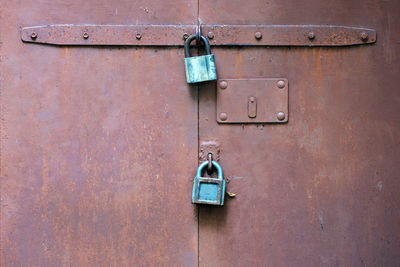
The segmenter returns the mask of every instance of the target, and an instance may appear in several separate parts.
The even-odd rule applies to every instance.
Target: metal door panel
[[[196,92],[185,84],[182,49],[119,47],[64,47],[44,45],[32,45],[21,42],[18,28],[27,25],[62,23],[103,23],[107,24],[150,23],[166,24],[173,23],[196,24],[197,1],[4,1],[2,5],[1,32],[1,137],[1,266],[153,266],[158,265],[197,266],[197,212],[190,202],[191,180],[197,161],[197,105]]]
[[[377,44],[343,48],[249,48],[213,48],[219,79],[268,78],[286,77],[289,81],[289,108],[290,118],[288,124],[252,124],[248,125],[218,124],[216,117],[216,84],[200,87],[199,106],[199,132],[200,142],[214,140],[220,144],[220,162],[229,181],[227,190],[236,194],[235,198],[227,199],[225,208],[201,207],[199,215],[199,266],[394,266],[400,264],[399,254],[400,217],[397,211],[400,203],[398,178],[400,174],[398,165],[400,156],[400,94],[398,88],[399,55],[400,50],[398,34],[400,5],[394,1],[246,1],[218,1],[200,0],[199,15],[203,24],[326,24],[370,27],[378,30]]]

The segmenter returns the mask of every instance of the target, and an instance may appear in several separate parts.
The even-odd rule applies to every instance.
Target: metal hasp
[[[209,161],[205,161],[199,165],[194,181],[192,195],[192,204],[201,204],[220,205],[220,206],[224,205],[225,187],[225,181],[223,178],[223,172],[221,166],[217,162],[213,161],[212,162],[213,167],[217,170],[218,178],[213,178],[201,177],[202,175],[203,169],[207,167]]]
[[[218,143],[215,141],[203,141],[200,143],[199,150],[199,164],[207,160],[208,160],[208,155],[210,152],[213,156],[213,160],[217,162],[219,161],[220,157],[220,151],[221,151],[219,143]]]
[[[184,61],[186,76],[187,83],[197,83],[216,80],[217,78],[214,55],[211,52],[209,43],[207,39],[202,35],[194,34],[189,37],[185,42],[185,56]],[[200,39],[204,44],[207,55],[190,57],[190,53],[189,48],[191,42],[197,38]]]
[[[205,32],[212,46],[343,46],[367,44],[376,42],[376,31],[370,28],[324,25],[201,25],[201,32]],[[21,38],[24,42],[60,45],[123,45],[146,46],[182,46],[189,35],[196,33],[197,25],[84,25],[58,24],[52,25],[22,27],[21,32]]]
[[[254,79],[224,79],[218,80],[217,97],[217,121],[220,123],[284,123],[288,121],[288,80],[284,78],[258,78]]]

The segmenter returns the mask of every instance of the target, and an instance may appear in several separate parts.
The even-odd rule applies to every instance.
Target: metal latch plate
[[[288,121],[288,80],[284,78],[257,78],[253,79],[222,79],[218,80],[217,97],[217,121],[220,123],[284,123]]]

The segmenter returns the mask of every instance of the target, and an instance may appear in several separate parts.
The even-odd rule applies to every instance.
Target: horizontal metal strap
[[[353,27],[321,25],[201,25],[201,31],[209,40],[211,45],[216,46],[341,46],[356,45],[376,42],[376,31],[372,29]],[[21,38],[24,42],[59,45],[111,45],[156,46],[183,46],[186,37],[196,32],[197,25],[76,25],[62,24],[56,25],[25,27],[21,29]]]
[[[197,25],[67,25],[63,24],[61,25],[56,25],[25,27],[21,29],[21,39],[25,42],[39,43],[61,45],[123,45],[146,46],[183,46],[184,42],[184,37],[196,32]]]
[[[226,25],[204,25],[202,29],[203,34],[214,38],[210,39],[210,45],[241,46],[343,46],[356,45],[376,42],[376,31],[371,29],[353,27],[321,25]]]

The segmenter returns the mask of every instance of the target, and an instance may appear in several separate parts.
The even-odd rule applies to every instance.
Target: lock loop
[[[218,180],[223,180],[223,173],[222,168],[216,161],[212,161],[212,165],[216,168],[218,175]],[[208,161],[209,160],[205,161],[199,165],[196,175],[196,177],[201,177],[203,169],[207,166],[208,166]]]
[[[189,50],[190,44],[194,39],[199,38],[203,41],[207,55],[210,55],[211,53],[210,45],[207,39],[203,35],[193,34],[186,39],[184,47],[185,51],[185,57],[190,57],[190,52]]]

